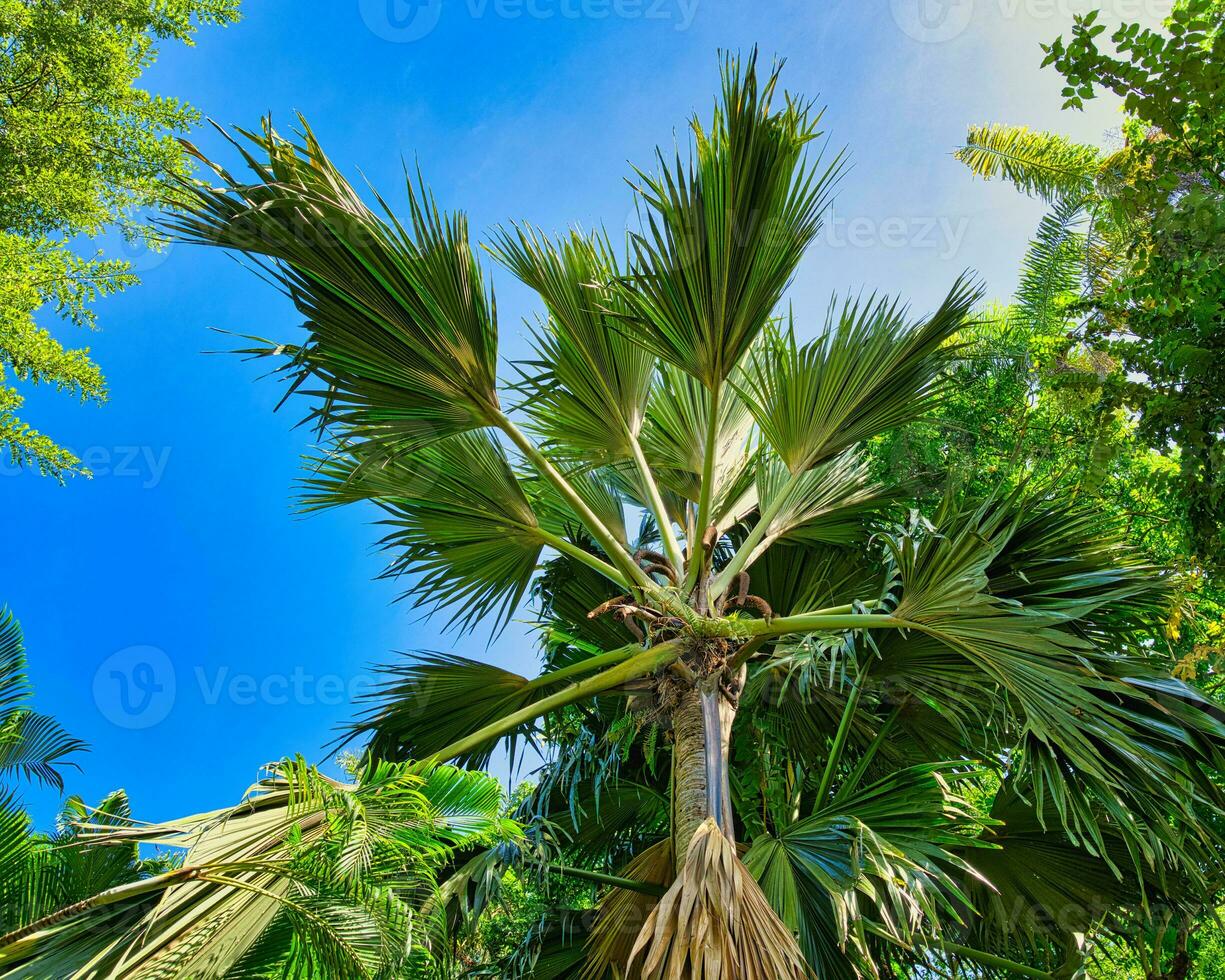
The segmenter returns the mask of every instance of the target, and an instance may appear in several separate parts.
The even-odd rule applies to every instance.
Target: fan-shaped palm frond
[[[695,377],[715,392],[742,360],[776,306],[801,257],[818,232],[830,189],[840,171],[840,157],[827,166],[803,163],[804,147],[818,135],[819,118],[808,105],[787,97],[784,108],[772,109],[781,65],[759,86],[755,50],[744,65],[730,55],[723,66],[723,93],[709,130],[693,120],[697,159],[687,166],[678,158],[671,164],[660,154],[658,176],[637,172],[645,212],[643,233],[631,236],[632,260],[629,274],[619,281],[616,296],[622,328],[647,350]]]
[[[961,328],[981,294],[979,289],[963,278],[953,288],[939,310],[919,325],[909,322],[901,305],[886,298],[849,301],[841,307],[831,306],[821,338],[800,346],[793,328],[776,334],[760,347],[747,363],[744,381],[739,387],[770,446],[777,452],[792,473],[798,473],[869,438],[912,419],[928,409],[939,388],[940,375],[954,354],[945,343]]]
[[[267,271],[306,317],[307,340],[294,346],[272,345],[250,352],[283,357],[292,383],[318,397],[310,417],[321,425],[343,424],[348,436],[399,451],[412,450],[449,435],[490,424],[498,410],[495,375],[497,347],[496,308],[470,247],[465,216],[442,214],[429,192],[408,182],[411,234],[385,208],[382,217],[368,208],[322,150],[303,120],[300,145],[282,137],[266,122],[263,133],[240,133],[266,161],[239,147],[258,183],[247,183],[214,166],[221,188],[196,187],[194,207],[171,218],[169,228],[186,240],[236,250],[266,262]]]
[[[936,764],[903,769],[868,787],[849,783],[813,815],[792,821],[776,834],[757,837],[745,860],[779,915],[799,935],[809,962],[818,966],[819,975],[855,976],[853,964],[871,958],[866,945],[869,927],[905,948],[918,943],[922,934],[939,930],[942,921],[957,921],[970,904],[949,872],[969,869],[959,852],[977,822],[971,807],[959,797],[944,771],[952,767]]]
[[[718,418],[712,431],[711,416],[713,401],[709,391],[696,380],[668,364],[661,368],[650,398],[642,440],[645,454],[657,481],[681,501],[700,502],[708,443],[713,431],[711,478],[711,520],[725,527],[753,505],[746,497],[752,491],[754,454],[749,443],[753,420],[745,403],[730,389],[725,389],[717,402]],[[678,524],[686,525],[686,513],[681,509],[672,516]],[[633,476],[628,476],[629,483],[637,489]]]
[[[564,459],[568,454],[587,466],[634,459],[652,380],[655,358],[618,331],[611,329],[605,309],[612,301],[607,284],[618,275],[617,260],[607,239],[599,235],[584,236],[574,232],[559,242],[551,243],[528,225],[498,232],[492,251],[497,258],[543,298],[548,314],[537,337],[538,359],[528,366],[538,372],[524,380],[525,407],[544,445]]]
[[[360,499],[374,500],[387,515],[380,523],[388,529],[380,545],[392,555],[385,576],[410,578],[409,596],[429,609],[458,608],[450,623],[469,628],[486,618],[503,625],[525,593],[549,536],[541,526],[500,445],[486,432],[472,432],[441,439],[409,455],[372,458],[357,448],[318,460],[306,482],[308,508],[336,505]]]

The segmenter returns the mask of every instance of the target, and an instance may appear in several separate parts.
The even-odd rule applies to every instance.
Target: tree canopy
[[[111,230],[147,247],[159,248],[159,239],[142,218],[147,208],[164,205],[188,168],[176,138],[198,121],[197,111],[179,100],[152,94],[136,86],[165,41],[191,43],[198,24],[226,24],[238,18],[238,0],[111,0],[105,4],[78,0],[0,0],[0,440],[14,462],[56,477],[85,472],[77,456],[20,418],[21,384],[47,385],[88,403],[106,400],[106,383],[88,348],[67,345],[54,335],[47,321],[55,319],[75,329],[95,328],[94,301],[138,282],[125,259],[79,254],[75,244]]]

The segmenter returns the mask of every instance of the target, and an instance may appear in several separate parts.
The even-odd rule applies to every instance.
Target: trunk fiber
[[[736,711],[721,694],[717,686],[708,685],[708,690],[688,690],[673,715],[674,750],[673,759],[673,838],[675,861],[678,866],[682,864],[694,834],[704,820],[713,814],[725,836],[734,841],[727,763],[731,728]],[[708,741],[707,731],[714,733]]]

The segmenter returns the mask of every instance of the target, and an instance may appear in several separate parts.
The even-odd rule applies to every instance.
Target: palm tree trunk
[[[736,710],[720,692],[717,675],[703,680],[700,687],[687,690],[672,717],[674,738],[673,761],[673,852],[678,865],[683,862],[694,833],[707,817],[714,816],[724,834],[734,842],[734,836],[728,774],[730,734]]]

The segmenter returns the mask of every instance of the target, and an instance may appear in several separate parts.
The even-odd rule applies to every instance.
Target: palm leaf
[[[842,950],[852,951],[852,959],[869,956],[864,923],[872,923],[872,931],[906,948],[937,930],[945,920],[955,921],[968,901],[949,872],[955,868],[970,871],[959,852],[981,824],[970,807],[959,797],[945,773],[948,764],[928,764],[896,772],[867,787],[846,784],[834,799],[810,817],[797,820],[776,833],[756,838],[745,860],[781,918],[799,934],[808,962],[820,975],[853,976]]]
[[[1036,236],[1030,243],[1023,261],[1021,277],[1016,292],[1016,314],[1022,323],[1039,332],[1050,332],[1066,328],[1068,303],[1079,301],[1085,284],[1086,234],[1081,228],[1086,219],[1089,200],[1082,196],[1069,196],[1056,201],[1051,211],[1043,217]]]
[[[399,451],[411,450],[450,435],[489,424],[498,414],[495,373],[497,333],[494,303],[469,245],[466,218],[441,213],[427,190],[408,185],[412,235],[385,208],[383,217],[370,210],[327,157],[304,121],[301,145],[281,137],[267,123],[262,134],[243,133],[254,151],[241,151],[256,180],[248,184],[206,160],[223,184],[219,189],[196,183],[187,207],[167,224],[183,240],[237,250],[265,262],[268,275],[289,295],[306,319],[307,339],[290,347],[267,345],[249,353],[288,357],[285,368],[295,388],[317,396],[309,417],[321,426],[342,425],[349,439],[364,440]]]
[[[525,677],[488,664],[449,654],[420,652],[408,664],[382,665],[379,669],[388,679],[367,699],[376,702],[350,730],[349,738],[372,735],[369,751],[378,759],[428,758],[450,744],[528,704],[536,695]],[[478,769],[486,766],[497,741],[493,740],[458,758],[463,765]],[[532,735],[530,726],[512,732],[511,740]]]
[[[882,507],[880,488],[871,481],[866,460],[853,451],[849,451],[803,473],[799,479],[793,481],[786,467],[777,458],[763,458],[756,468],[757,496],[761,512],[770,515],[762,539],[755,552],[747,558],[748,564],[779,540],[800,540],[817,543],[847,545],[866,538],[866,519]]]
[[[956,283],[939,310],[923,323],[910,325],[901,306],[885,298],[845,303],[841,309],[831,305],[823,337],[799,346],[793,328],[775,334],[752,353],[739,387],[766,439],[793,473],[799,473],[871,437],[917,417],[929,409],[940,392],[940,373],[951,361],[955,351],[945,343],[962,327],[979,296],[978,290],[963,278]]]
[[[65,765],[77,766],[75,762],[64,762],[68,756],[86,749],[86,744],[66,733],[54,719],[24,707],[32,692],[27,678],[23,636],[19,622],[7,607],[0,607],[0,777],[16,772],[27,778],[59,790],[64,787],[60,769]]]
[[[79,957],[83,925],[106,940],[79,969],[89,976],[145,978],[169,975],[219,979],[236,966],[245,974],[255,961],[279,964],[286,969],[339,978],[370,978],[398,968],[410,950],[410,911],[398,896],[430,883],[430,864],[446,858],[457,844],[476,843],[514,832],[500,816],[503,799],[496,782],[483,775],[447,768],[378,763],[365,767],[355,784],[334,783],[299,760],[281,763],[234,808],[148,826],[89,825],[87,838],[94,847],[150,843],[186,848],[184,865],[157,877],[106,891],[37,922],[0,942],[0,970],[5,975],[48,975],[49,965]],[[132,924],[112,921],[116,908],[146,903],[150,895],[157,900]],[[279,952],[259,945],[280,936]]]
[[[1027,962],[1045,963],[1049,970],[1058,967],[1073,936],[1094,932],[1110,909],[1143,902],[1140,886],[1134,878],[1121,877],[1108,862],[1072,842],[1052,818],[1049,824],[1010,786],[1005,786],[997,793],[990,815],[1001,825],[989,828],[983,838],[992,847],[975,850],[965,857],[983,880],[970,880],[965,888],[978,914],[967,921],[966,942],[976,947],[1020,956]],[[1127,849],[1121,839],[1113,838],[1114,864],[1128,863]]]
[[[385,577],[409,576],[415,580],[404,595],[429,610],[456,609],[450,623],[466,630],[487,618],[504,625],[525,594],[546,542],[535,514],[499,443],[486,432],[471,432],[439,440],[410,455],[369,455],[355,446],[315,461],[313,472],[305,481],[307,509],[338,505],[361,499],[374,500],[387,515],[381,523],[388,530],[379,544],[392,555]]]
[[[714,391],[740,362],[771,315],[807,246],[816,236],[831,186],[840,172],[840,158],[827,167],[803,161],[805,145],[817,135],[818,118],[809,106],[787,98],[785,108],[772,109],[780,66],[759,84],[755,50],[745,64],[729,56],[723,64],[723,93],[709,130],[694,119],[695,159],[687,166],[679,157],[670,165],[660,152],[658,176],[637,173],[645,214],[643,233],[631,235],[632,260],[629,275],[618,281],[616,311],[622,329],[651,353],[685,371]]]
[[[1030,130],[1026,127],[992,125],[970,127],[964,144],[954,155],[978,176],[988,179],[1001,178],[1011,183],[1026,194],[1035,195],[1052,202],[1070,195],[1082,196],[1090,190],[1101,163],[1101,154],[1095,147],[1074,143],[1061,135]]]
[[[658,903],[658,897],[625,888],[612,888],[601,898],[596,918],[585,945],[585,960],[576,980],[601,980],[624,972],[632,954],[637,936],[635,931],[626,925],[644,921]],[[667,886],[674,878],[671,838],[666,838],[644,849],[619,871],[620,877],[649,884]]]
[[[7,710],[18,706],[30,697],[31,691],[26,674],[26,662],[24,652],[24,641],[20,624],[12,612],[6,607],[0,607],[0,710]]]
[[[700,498],[707,434],[710,428],[711,394],[702,384],[674,367],[665,364],[652,391],[642,438],[644,451],[656,479],[679,500],[673,519],[679,524],[686,525],[682,501],[697,502]],[[720,394],[711,477],[712,521],[724,527],[752,508],[754,454],[749,443],[753,420],[747,405],[732,389],[726,389]],[[638,490],[634,495],[641,501],[645,496]],[[634,486],[631,472],[625,479]]]
[[[669,980],[683,978],[710,980],[731,976],[752,980],[804,979],[812,976],[794,939],[774,912],[759,886],[713,818],[709,818],[696,831],[673,885],[650,911],[629,957],[630,971],[646,980]]]
[[[26,778],[60,790],[64,789],[60,767],[67,765],[77,768],[77,763],[63,761],[69,756],[86,748],[85,743],[64,731],[55,719],[32,711],[17,709],[0,715],[0,777],[17,771]]]
[[[1037,542],[1045,539],[1055,558],[1077,572],[1076,584],[1061,577],[1048,594],[1051,580],[1027,583],[1023,566],[1010,580],[1018,593],[1036,592],[1034,609],[988,591],[989,571],[1009,566],[1009,548],[1031,500],[1020,490],[1003,501],[991,501],[971,513],[948,508],[937,523],[938,532],[889,542],[903,590],[893,616],[954,651],[982,681],[967,672],[957,686],[997,685],[1018,721],[1020,747],[1012,772],[1021,783],[1031,787],[1040,808],[1048,798],[1074,840],[1082,835],[1100,852],[1103,845],[1097,808],[1103,806],[1140,854],[1157,861],[1161,848],[1186,846],[1170,829],[1168,814],[1182,811],[1184,820],[1196,826],[1196,806],[1216,807],[1220,793],[1207,774],[1218,765],[1225,730],[1213,712],[1172,678],[1158,681],[1144,664],[1100,647],[1094,636],[1094,611],[1109,603],[1117,608],[1134,602],[1145,609],[1170,586],[1148,566],[1133,560],[1121,546],[1087,546],[1084,534],[1072,535],[1069,548],[1055,537],[1035,535],[1017,539],[1019,548],[1041,577],[1044,571]],[[1168,799],[1169,785],[1183,787],[1178,799]]]
[[[614,301],[607,294],[607,283],[618,274],[615,257],[605,236],[572,233],[557,244],[546,240],[528,225],[496,232],[492,253],[543,298],[549,315],[536,338],[538,353],[522,386],[533,429],[560,458],[575,458],[590,466],[630,459],[642,424],[655,363],[653,356],[611,327],[604,308]]]

